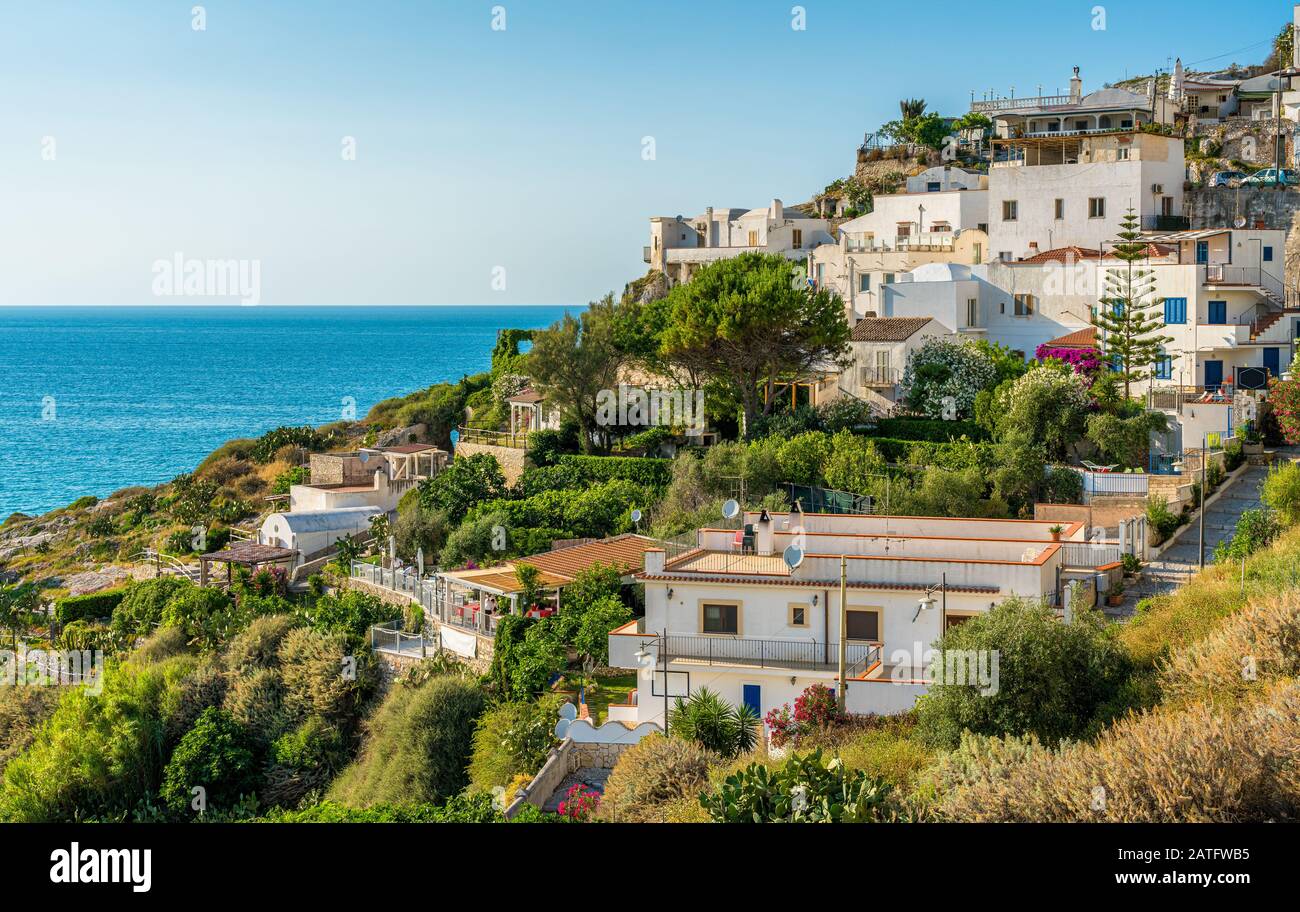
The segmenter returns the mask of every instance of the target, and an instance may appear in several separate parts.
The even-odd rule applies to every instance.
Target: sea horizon
[[[10,468],[0,480],[0,520],[15,512],[40,515],[87,495],[103,497],[125,487],[159,484],[191,469],[229,439],[255,437],[280,425],[321,425],[343,419],[351,410],[361,419],[375,403],[487,369],[499,328],[539,329],[587,305],[245,305],[196,303],[124,305],[0,305],[0,456]]]

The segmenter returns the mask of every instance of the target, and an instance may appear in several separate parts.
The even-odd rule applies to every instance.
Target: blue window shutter
[[[1168,298],[1165,302],[1165,323],[1168,325],[1179,325],[1186,323],[1186,304],[1187,302],[1185,298]]]
[[[1272,262],[1274,257],[1274,248],[1271,246],[1267,246],[1263,248],[1263,262]]]

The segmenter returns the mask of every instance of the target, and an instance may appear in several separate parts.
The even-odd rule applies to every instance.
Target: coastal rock
[[[131,573],[122,567],[106,566],[99,569],[93,569],[67,577],[64,582],[71,595],[82,595],[114,587],[131,578]]]
[[[377,436],[376,446],[381,447],[395,446],[412,442],[419,442],[425,439],[427,431],[426,424],[416,424],[408,427],[392,429]]]

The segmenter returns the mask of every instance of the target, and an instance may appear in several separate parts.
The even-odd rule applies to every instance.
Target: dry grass
[[[677,818],[688,811],[691,802],[698,804],[698,796],[709,786],[710,766],[717,758],[694,743],[680,738],[652,735],[645,738],[622,754],[607,783],[600,809],[601,818],[608,821],[631,822],[653,822],[667,820],[667,806],[672,805]]]

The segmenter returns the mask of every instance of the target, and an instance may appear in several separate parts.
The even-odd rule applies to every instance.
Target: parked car
[[[1280,170],[1273,168],[1269,168],[1259,171],[1241,181],[1241,186],[1275,186],[1279,185],[1290,186],[1300,183],[1300,178],[1294,170],[1284,169]]]
[[[1209,182],[1209,188],[1216,188],[1221,187],[1232,188],[1240,186],[1241,182],[1245,180],[1247,176],[1243,172],[1237,171],[1221,171],[1213,174]]]

